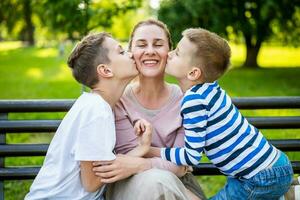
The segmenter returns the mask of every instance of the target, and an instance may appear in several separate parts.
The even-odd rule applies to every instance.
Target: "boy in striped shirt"
[[[181,106],[181,114],[183,118],[183,125],[185,129],[185,148],[162,148],[159,153],[156,148],[155,154],[160,154],[162,158],[173,162],[179,165],[190,165],[197,166],[200,162],[203,152],[210,160],[221,172],[227,176],[227,182],[224,188],[219,191],[212,199],[279,199],[288,189],[292,181],[293,173],[291,164],[287,156],[269,143],[259,130],[249,123],[232,103],[230,98],[222,88],[218,85],[217,81],[226,71],[230,63],[230,59],[231,51],[227,41],[216,34],[200,28],[195,29],[188,29],[183,32],[183,37],[174,51],[170,52],[166,68],[166,73],[172,75],[178,79],[180,87],[185,93]]]

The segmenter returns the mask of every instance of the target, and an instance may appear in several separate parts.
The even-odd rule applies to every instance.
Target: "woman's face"
[[[137,68],[141,74],[146,77],[155,77],[163,75],[166,64],[169,48],[168,39],[163,29],[155,25],[142,25],[141,27],[137,28],[132,39],[132,46],[131,50],[134,58],[136,62]]]

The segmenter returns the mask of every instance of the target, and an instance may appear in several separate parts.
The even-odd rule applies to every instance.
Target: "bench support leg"
[[[2,180],[0,180],[0,200],[4,200],[4,181]],[[6,133],[4,132],[0,132],[0,144],[5,144],[6,142]],[[0,113],[0,119],[3,120],[7,120],[8,118],[8,114],[6,113]],[[5,166],[5,159],[2,157],[0,157],[0,168],[4,168]]]

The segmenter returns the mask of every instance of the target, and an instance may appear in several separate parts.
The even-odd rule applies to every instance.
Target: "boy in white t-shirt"
[[[114,160],[116,157],[113,152],[115,144],[115,130],[114,117],[112,108],[121,96],[126,86],[138,73],[134,62],[131,55],[125,52],[119,44],[106,32],[87,36],[80,42],[76,46],[71,53],[68,60],[68,64],[72,71],[73,75],[78,82],[92,89],[90,93],[83,93],[77,100],[62,121],[50,145],[42,167],[34,181],[25,199],[29,200],[38,199],[86,199],[90,200],[95,199],[103,199],[104,184],[101,182],[101,178],[95,176],[92,170],[92,161],[107,161]],[[130,156],[142,156],[147,152],[150,147],[151,139],[151,128],[148,122],[142,129],[144,132],[140,139],[140,145],[135,149],[128,153]]]

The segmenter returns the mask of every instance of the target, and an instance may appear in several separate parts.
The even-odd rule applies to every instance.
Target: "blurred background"
[[[132,29],[137,22],[150,18],[159,19],[168,25],[175,45],[179,40],[184,29],[191,27],[201,27],[211,30],[228,39],[232,50],[232,63],[231,70],[218,82],[232,97],[255,96],[300,96],[300,0],[294,0],[132,0],[0,0],[0,99],[75,99],[82,93],[82,87],[73,78],[66,64],[66,60],[75,43],[88,33],[100,31],[108,31],[123,44],[125,48]],[[23,199],[30,188],[31,181],[5,181],[5,199]],[[7,134],[7,143],[46,143],[51,140],[51,136],[44,134],[27,134],[22,135]],[[206,195],[210,196],[223,186],[225,180],[224,176],[203,177],[198,178],[205,191]],[[300,110],[244,111],[245,115],[250,115],[278,116],[283,115],[300,116]],[[287,130],[283,131],[267,130],[262,132],[269,138],[300,138],[300,130]],[[9,158],[5,160],[6,165],[13,165],[17,162],[26,165],[39,165],[44,161],[42,156],[32,158]],[[65,113],[58,114],[28,114],[29,117],[42,118],[46,115],[55,118],[61,118]],[[293,159],[300,158],[295,152],[288,155]],[[166,81],[176,83],[174,78],[166,76]],[[16,119],[21,116],[13,115],[9,118]]]

